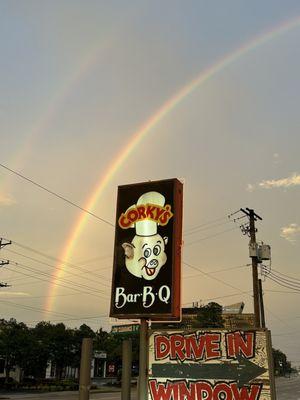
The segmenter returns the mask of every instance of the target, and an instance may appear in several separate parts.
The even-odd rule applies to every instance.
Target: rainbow
[[[105,172],[101,176],[98,182],[85,203],[84,208],[90,210],[94,209],[97,202],[110,181],[129,156],[136,148],[139,144],[162,119],[168,114],[184,99],[203,84],[230,65],[251,51],[265,44],[283,34],[299,26],[300,24],[300,16],[292,20],[286,21],[270,30],[259,35],[227,55],[203,71],[195,78],[178,91],[175,95],[168,100],[136,131],[131,136],[127,144],[112,161]],[[83,211],[73,225],[72,229],[59,258],[68,261],[81,234],[84,229],[88,220],[88,215]],[[52,310],[54,306],[55,296],[54,295],[57,287],[55,284],[57,280],[62,278],[64,273],[65,264],[59,263],[56,268],[53,274],[52,281],[49,287],[48,294],[45,305],[48,310]]]
[[[92,67],[96,64],[100,54],[105,51],[108,47],[111,47],[111,40],[104,39],[96,45],[94,44],[89,48],[81,58],[83,61],[73,70],[59,87],[59,90],[54,95],[49,95],[50,99],[49,103],[46,109],[46,112],[37,119],[31,127],[25,141],[20,148],[20,151],[16,152],[9,163],[13,169],[21,170],[26,161],[30,158],[30,153],[32,150],[37,137],[48,129],[54,117],[63,106],[65,101],[72,91],[76,84],[84,78]],[[1,182],[1,192],[10,192],[9,181],[9,177]]]

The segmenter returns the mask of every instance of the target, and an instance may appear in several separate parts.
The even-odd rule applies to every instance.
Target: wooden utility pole
[[[252,260],[252,271],[253,289],[254,311],[254,319],[255,317],[254,323],[256,328],[261,328],[260,315],[259,293],[258,272],[258,259],[257,254],[251,256]],[[249,218],[249,227],[250,243],[250,247],[257,249],[256,237],[256,233],[255,222],[257,219],[262,220],[260,216],[255,213],[253,209],[246,208],[246,210],[241,208],[241,211],[246,214]]]
[[[146,319],[142,317],[141,321],[140,330],[139,353],[139,370],[138,393],[138,400],[147,400],[147,380],[148,376],[147,369],[148,342],[148,323]]]
[[[258,280],[259,286],[259,291],[260,309],[261,327],[264,328],[266,327],[265,322],[264,304],[263,297],[262,284],[262,280],[260,279]]]
[[[132,344],[131,340],[123,340],[122,347],[122,378],[121,387],[122,385],[121,392],[121,400],[130,400],[131,382],[132,359]]]
[[[90,389],[91,383],[91,372],[92,350],[92,338],[83,338],[82,344],[81,357],[80,371],[79,392],[79,400],[89,400]]]

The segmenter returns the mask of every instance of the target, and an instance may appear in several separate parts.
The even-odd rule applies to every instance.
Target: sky
[[[189,307],[194,302],[216,301],[223,305],[245,301],[245,312],[252,312],[252,282],[248,246],[249,238],[240,231],[239,224],[245,220],[233,221],[242,214],[227,217],[242,207],[253,208],[264,220],[257,222],[257,239],[272,246],[271,270],[273,275],[262,276],[267,327],[271,330],[273,346],[285,352],[294,365],[300,365],[300,348],[297,338],[300,331],[300,314],[298,307],[300,274],[298,269],[299,263],[300,221],[298,208],[300,195],[299,136],[300,5],[298,1],[183,1],[47,1],[0,1],[0,105],[1,127],[0,186],[0,236],[13,242],[1,250],[1,259],[11,261],[0,269],[0,281],[12,285],[0,290],[1,314],[3,318],[15,318],[33,327],[40,320],[63,322],[72,327],[86,323],[94,329],[108,329],[117,322],[108,317],[110,297],[117,185],[176,177],[184,182],[184,237],[182,275],[182,304]],[[14,171],[46,188],[48,192],[10,171]],[[74,205],[90,210],[93,216],[84,212]],[[267,261],[265,270],[271,271]]]

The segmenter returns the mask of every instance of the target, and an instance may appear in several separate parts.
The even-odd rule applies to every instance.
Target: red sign
[[[153,332],[150,337],[148,400],[266,400],[270,400],[274,392],[269,371],[270,367],[271,348],[269,332],[265,330],[230,331],[222,330],[212,330],[188,332],[172,331]]]
[[[115,239],[114,262],[110,316],[120,318],[152,318],[168,319],[180,316],[180,275],[182,232],[182,194],[183,190],[182,183],[176,179],[165,180],[121,186],[118,189],[118,194]]]

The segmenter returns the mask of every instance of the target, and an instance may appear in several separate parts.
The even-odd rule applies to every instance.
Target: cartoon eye
[[[150,248],[146,248],[144,251],[144,256],[145,258],[149,258],[151,255],[151,249]]]
[[[159,255],[161,251],[161,247],[159,245],[155,245],[157,246],[154,246],[153,251],[154,255],[157,256]]]

